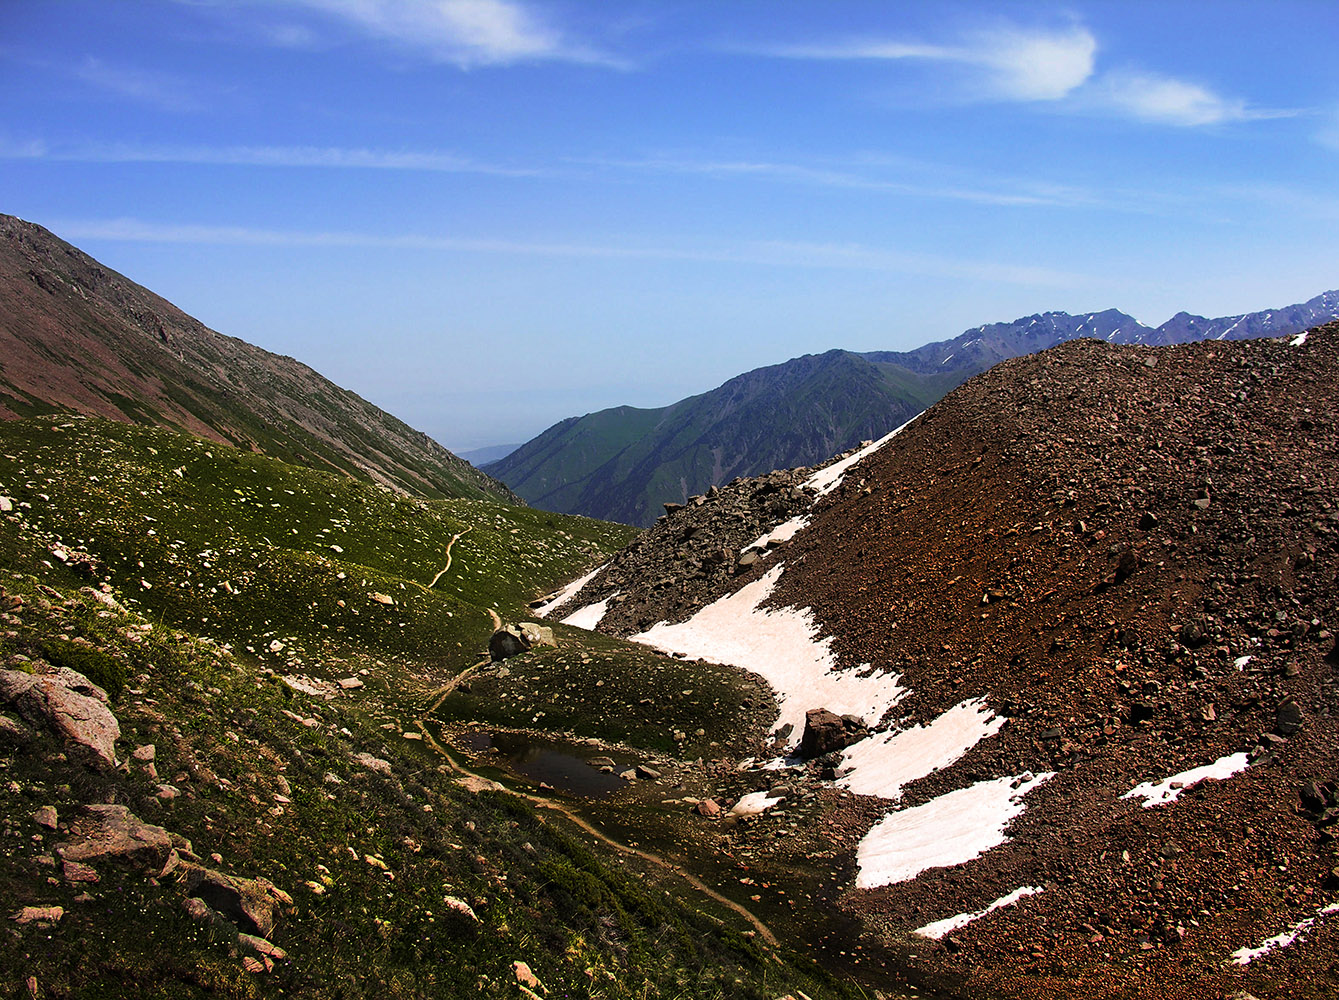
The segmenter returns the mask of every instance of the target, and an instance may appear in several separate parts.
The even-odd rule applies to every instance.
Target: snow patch
[[[1289,344],[1294,347],[1298,347],[1302,346],[1306,343],[1308,332],[1303,332],[1293,337]]]
[[[767,791],[755,791],[742,796],[730,811],[731,815],[743,816],[758,815],[781,802],[784,796],[771,797]]]
[[[618,591],[605,599],[582,608],[561,620],[565,624],[591,631],[595,631],[607,611],[609,604],[613,597],[618,596]]]
[[[796,534],[809,524],[806,516],[801,515],[784,522],[741,549],[739,553],[743,554],[751,549],[764,549],[770,544],[778,544],[789,541]]]
[[[778,563],[759,579],[701,609],[691,618],[679,624],[659,623],[631,639],[664,651],[740,667],[763,677],[778,693],[781,711],[776,726],[793,725],[792,743],[799,743],[807,710],[824,706],[838,715],[853,714],[873,724],[905,694],[897,674],[871,672],[861,677],[855,671],[837,672],[831,638],[817,639],[818,627],[810,610],[787,608],[762,610],[761,605],[771,596],[785,564]]]
[[[803,484],[805,488],[817,491],[818,496],[824,496],[836,489],[841,483],[846,471],[883,446],[917,419],[918,415],[871,444],[842,460],[825,467],[812,474]]]
[[[1143,798],[1143,808],[1175,801],[1184,790],[1204,780],[1223,780],[1245,770],[1249,765],[1249,757],[1244,751],[1217,759],[1213,763],[1179,773],[1158,782],[1143,782],[1122,795],[1122,799]]]
[[[597,575],[610,564],[606,563],[599,566],[586,575],[566,585],[551,599],[534,610],[535,617],[544,618],[554,609],[567,601],[577,593]]]
[[[1276,949],[1290,946],[1315,925],[1320,918],[1339,911],[1339,902],[1319,909],[1315,916],[1303,920],[1284,931],[1264,941],[1257,948],[1243,947],[1232,953],[1230,961],[1238,965],[1244,966]]]
[[[857,742],[844,751],[842,765],[853,770],[838,780],[838,784],[856,794],[898,799],[905,785],[934,771],[951,765],[981,740],[997,732],[1006,720],[996,716],[979,698],[963,702],[941,714],[927,726],[919,726],[893,733],[880,733]]]
[[[873,888],[907,881],[932,868],[956,866],[972,860],[1008,840],[1004,832],[1011,821],[1025,810],[1023,796],[1054,776],[1054,771],[1035,775],[1030,773],[987,780],[947,793],[920,806],[889,813],[872,828],[857,848],[857,888]]]
[[[912,933],[923,937],[939,940],[956,930],[996,910],[1016,903],[1019,899],[1042,892],[1042,887],[1024,886],[994,901],[981,910],[957,915],[939,920],[915,929]]]
[[[1248,664],[1252,661],[1253,657],[1249,655],[1245,655],[1235,659],[1234,664],[1235,668],[1239,671],[1243,670]]]

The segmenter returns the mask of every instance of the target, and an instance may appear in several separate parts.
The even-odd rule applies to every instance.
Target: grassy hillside
[[[423,434],[348,390],[340,388],[304,364],[213,331],[157,295],[103,265],[37,225],[0,214],[0,414],[0,418],[70,412],[177,429],[312,468],[336,470],[359,479],[380,482],[420,496],[515,499],[506,489]]]
[[[484,719],[492,729],[569,739],[573,730],[626,762],[684,760],[750,739],[745,709],[761,692],[733,670],[674,661],[602,636],[557,626],[559,646],[521,655],[430,711],[443,684],[478,662],[493,628],[490,609],[508,622],[529,618],[525,603],[601,560],[633,534],[625,527],[473,500],[428,501],[163,430],[61,415],[0,423],[0,628],[0,665],[11,671],[69,665],[106,687],[121,728],[118,772],[92,770],[44,726],[0,706],[24,735],[0,740],[0,812],[7,834],[0,852],[0,891],[10,907],[61,906],[56,922],[15,925],[0,941],[0,967],[34,976],[39,996],[517,997],[523,961],[552,997],[769,997],[800,988],[813,997],[847,995],[806,961],[755,936],[747,921],[644,858],[592,839],[563,818],[570,806],[497,766],[483,769],[516,791],[464,779],[467,762],[449,740],[463,720]],[[177,836],[182,857],[241,878],[267,878],[288,895],[269,940],[285,952],[269,972],[246,971],[257,955],[229,922],[191,918],[181,874],[127,861],[98,861],[95,882],[72,880],[53,851],[86,804],[115,802]],[[41,806],[55,807],[61,828],[47,830],[34,820]],[[655,798],[623,819],[664,811]],[[151,743],[149,762],[130,753]]]
[[[867,438],[879,436],[929,405],[967,377],[968,371],[921,375],[894,364],[873,362],[849,352],[833,351],[746,373],[707,393],[658,409],[616,408],[561,422],[498,463],[485,467],[529,502],[546,509],[574,512],[645,526],[654,521],[666,501],[679,502],[736,478],[816,463]]]

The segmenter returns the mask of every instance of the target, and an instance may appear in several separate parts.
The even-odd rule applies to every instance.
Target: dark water
[[[559,744],[548,743],[523,734],[496,733],[473,731],[460,738],[459,743],[475,753],[496,750],[490,757],[492,762],[503,763],[515,772],[536,782],[546,783],[559,791],[588,798],[602,798],[625,786],[627,782],[613,773],[607,773],[591,766],[584,759],[562,751]]]

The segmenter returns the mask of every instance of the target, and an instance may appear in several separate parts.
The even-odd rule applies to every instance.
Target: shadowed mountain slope
[[[350,391],[338,387],[304,364],[212,331],[165,300],[106,267],[39,226],[7,215],[0,220],[0,418],[68,411],[181,430],[313,468],[331,469],[428,497],[489,497],[516,502],[511,492],[419,432]]]
[[[679,501],[740,476],[755,476],[777,468],[818,461],[915,414],[967,377],[966,373],[921,374],[845,351],[835,350],[744,373],[709,392],[658,409],[614,408],[563,421],[487,469],[536,506],[560,511],[599,510],[602,518],[640,525],[652,523],[666,501]]]

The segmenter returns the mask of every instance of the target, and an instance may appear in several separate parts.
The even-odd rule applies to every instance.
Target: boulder
[[[1291,737],[1301,730],[1304,720],[1304,714],[1296,701],[1290,698],[1279,704],[1276,710],[1276,721],[1274,732],[1283,737]]]
[[[524,622],[519,625],[519,630],[531,646],[542,645],[556,648],[558,644],[551,627],[541,625],[531,622]]]
[[[866,731],[861,721],[853,716],[842,717],[826,709],[810,709],[806,714],[805,728],[801,740],[799,752],[802,758],[811,759],[844,749],[865,736]]]
[[[263,938],[248,934],[238,934],[238,944],[276,961],[285,961],[288,957],[287,952]]]
[[[62,906],[50,906],[40,907],[27,906],[12,915],[10,919],[21,925],[30,923],[47,924],[58,923],[63,917],[64,911]]]
[[[387,775],[391,774],[391,765],[389,761],[374,756],[365,752],[361,752],[354,755],[353,760],[366,768],[378,774]]]
[[[119,723],[106,705],[107,694],[82,675],[67,668],[52,674],[32,674],[10,670],[0,671],[0,701],[12,703],[24,718],[31,722],[44,721],[67,741],[86,750],[97,766],[111,770],[117,765],[113,746],[120,735]]]
[[[495,662],[515,656],[526,651],[530,648],[530,642],[521,630],[512,625],[494,632],[489,641],[489,651],[491,659]]]
[[[186,870],[185,887],[190,896],[201,900],[210,908],[234,924],[241,932],[268,939],[274,931],[277,905],[283,901],[291,902],[291,898],[278,890],[266,879],[246,879],[191,864]]]
[[[6,715],[0,714],[0,743],[15,745],[26,743],[32,735],[26,727],[16,720]]]
[[[83,862],[105,858],[124,859],[157,871],[164,867],[173,849],[171,837],[164,828],[142,822],[123,805],[86,805],[82,813],[70,823],[71,840],[56,847],[56,852],[64,861]]]
[[[100,877],[97,871],[89,865],[75,861],[65,860],[61,869],[67,882],[90,883],[96,883],[100,881]]]

